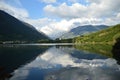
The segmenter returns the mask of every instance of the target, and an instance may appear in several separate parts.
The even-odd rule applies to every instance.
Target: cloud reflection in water
[[[37,80],[41,79],[42,80],[98,80],[118,80],[120,77],[120,66],[118,65],[117,64],[115,60],[113,59],[107,58],[109,59],[94,59],[90,60],[86,59],[80,59],[72,56],[71,54],[67,53],[63,50],[59,48],[53,47],[49,49],[46,52],[41,55],[37,56],[37,58],[31,62],[18,69],[13,72],[14,76],[9,80],[33,80],[31,79]],[[84,52],[83,54],[85,54]],[[31,75],[33,76],[30,76]]]

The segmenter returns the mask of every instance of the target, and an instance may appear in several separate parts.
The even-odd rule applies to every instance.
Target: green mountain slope
[[[5,12],[4,11],[0,10],[0,41],[35,41],[43,39],[49,39],[47,36],[42,33],[37,31],[34,27],[28,24],[17,19]]]
[[[86,35],[74,38],[74,41],[76,44],[81,43],[91,43],[89,44],[93,43],[92,44],[102,43],[100,44],[105,43],[113,44],[117,41],[115,40],[120,37],[120,24],[113,26],[107,29],[99,31],[99,32],[88,34],[90,35]]]

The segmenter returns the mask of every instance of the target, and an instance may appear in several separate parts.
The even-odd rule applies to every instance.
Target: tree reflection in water
[[[118,64],[120,65],[120,39],[119,37],[116,41],[115,46],[114,44],[112,51],[113,55],[114,56],[112,57],[116,59]]]

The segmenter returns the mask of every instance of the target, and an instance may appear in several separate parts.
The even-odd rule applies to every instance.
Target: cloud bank
[[[89,4],[88,2],[87,5],[84,5],[80,3],[74,3],[70,5],[66,4],[68,3],[63,3],[57,6],[51,5],[51,4],[44,7],[44,11],[49,14],[49,15],[58,17],[66,19],[82,18],[89,18],[87,19],[91,18],[93,18],[100,19],[98,18],[105,20],[109,18],[109,19],[114,17],[118,18],[118,16],[116,15],[120,14],[120,8],[119,10],[120,1],[116,1],[116,2],[113,0],[105,0],[107,1],[100,0],[94,1],[96,0],[88,0]],[[116,4],[113,4],[114,3]]]

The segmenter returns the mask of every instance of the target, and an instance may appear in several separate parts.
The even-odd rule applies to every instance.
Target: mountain
[[[110,26],[102,25],[86,25],[82,26],[79,26],[70,30],[70,31],[62,35],[60,38],[65,39],[69,38],[73,38],[77,36],[86,34],[97,31],[104,29],[109,27]]]
[[[49,39],[47,36],[42,33],[38,32],[34,27],[27,23],[21,21],[17,19],[5,12],[1,10],[0,11],[0,41],[12,41],[10,40],[15,41],[15,40],[22,41],[34,41],[42,39]]]
[[[119,37],[120,39],[120,24],[113,26],[111,26],[111,27],[97,32],[86,35],[81,36],[74,38],[74,42],[77,43],[88,43],[86,44],[90,43],[94,43],[92,44],[99,43],[107,43],[114,44]]]

